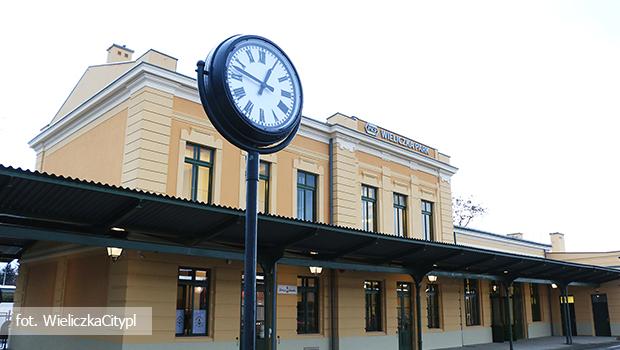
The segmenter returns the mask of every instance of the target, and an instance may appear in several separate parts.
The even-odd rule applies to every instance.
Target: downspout
[[[329,148],[328,152],[329,152],[328,158],[329,166],[329,190],[328,188],[329,196],[328,200],[329,212],[329,224],[334,226],[334,214],[333,210],[334,202],[334,198],[333,167],[333,138],[330,138],[329,143]]]
[[[337,335],[336,336],[337,329],[337,322],[336,318],[337,310],[336,302],[337,298],[336,293],[336,270],[330,269],[329,273],[330,303],[330,327],[329,350],[338,350]],[[334,225],[334,194],[333,165],[333,149],[334,145],[333,138],[330,138],[328,151],[329,175],[328,203],[329,209],[329,224]]]

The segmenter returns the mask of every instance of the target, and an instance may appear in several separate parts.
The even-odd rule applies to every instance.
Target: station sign
[[[422,153],[426,155],[430,155],[430,151],[429,147],[412,140],[399,135],[389,131],[381,128],[371,123],[366,123],[365,128],[365,132],[369,135],[397,145],[406,148]]]

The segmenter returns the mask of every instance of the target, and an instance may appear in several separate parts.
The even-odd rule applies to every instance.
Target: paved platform
[[[603,337],[581,336],[574,336],[572,345],[565,345],[566,337],[547,337],[531,339],[521,340],[514,342],[514,350],[553,350],[558,349],[567,350],[590,349],[606,349],[606,347],[616,347],[620,350],[620,341],[615,337]],[[445,349],[442,350],[505,350],[509,349],[509,342],[496,343],[476,345]]]

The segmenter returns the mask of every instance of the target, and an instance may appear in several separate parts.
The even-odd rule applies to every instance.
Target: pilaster
[[[158,193],[165,193],[166,189],[167,174],[170,144],[171,123],[173,100],[172,95],[153,88],[145,87],[130,94],[127,123],[121,182],[122,186]]]
[[[340,139],[335,139],[333,151],[333,189],[334,196],[333,198],[334,224],[342,226],[357,228],[361,228],[361,196],[360,187],[358,181],[358,166],[355,151],[356,147],[353,142]]]

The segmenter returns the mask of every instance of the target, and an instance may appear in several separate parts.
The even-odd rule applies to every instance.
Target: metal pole
[[[565,289],[564,285],[560,285],[560,306],[562,318],[564,334],[566,338],[566,345],[570,344],[568,326],[569,328],[568,321],[568,316],[566,312],[566,307],[567,297],[565,293]]]
[[[565,316],[567,327],[566,325],[568,343],[566,343],[570,345],[573,343],[572,338],[571,316],[568,300],[568,285],[564,285],[566,286],[563,286],[565,297],[565,312],[566,318]]]
[[[511,312],[510,301],[510,283],[505,282],[501,284],[504,286],[505,294],[505,308],[506,312],[505,321],[507,324],[509,336],[509,346],[510,350],[514,349],[513,339],[512,324]]]
[[[414,279],[415,285],[415,291],[416,313],[416,322],[417,344],[417,350],[423,350],[422,329],[422,314],[421,310],[420,289],[421,283],[418,279]]]
[[[246,208],[245,229],[244,282],[244,310],[243,319],[242,350],[255,350],[256,340],[256,286],[257,242],[257,195],[259,167],[259,154],[254,151],[249,151],[248,155],[246,175]]]
[[[271,298],[271,326],[270,339],[271,345],[270,350],[277,350],[277,263],[272,264]]]

